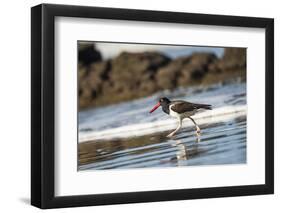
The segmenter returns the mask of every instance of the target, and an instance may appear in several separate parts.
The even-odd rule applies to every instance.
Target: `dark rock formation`
[[[209,53],[194,53],[190,58],[189,63],[185,64],[181,70],[180,75],[178,79],[178,86],[183,86],[192,85],[198,83],[200,83],[203,78],[208,71],[208,65],[212,63],[217,60],[217,59],[216,55]]]
[[[159,53],[155,52],[131,53],[123,52],[118,57],[106,62],[98,62],[90,65],[84,76],[79,79],[79,102],[81,107],[86,107],[90,105],[100,105],[119,102],[151,94],[157,90],[157,86],[155,84],[155,74],[158,69],[170,62],[169,58]],[[80,72],[84,69],[81,68]]]
[[[219,81],[224,81],[235,78],[239,78],[244,81],[246,80],[246,48],[225,48],[224,54],[222,58],[213,63],[209,64],[208,69],[208,73],[202,82],[206,84],[215,83]]]
[[[191,85],[216,83],[238,77],[245,81],[246,78],[246,49],[240,48],[226,48],[223,57],[219,59],[214,54],[208,53],[195,53],[190,56],[177,58],[173,60],[158,52],[151,52],[133,53],[123,52],[118,56],[110,60],[104,61],[101,60],[101,54],[92,46],[85,46],[79,50],[79,69],[78,73],[79,83],[79,106],[83,108],[91,106],[98,106],[110,104],[133,99],[150,95],[158,91],[165,89],[174,89],[180,86],[187,86]],[[89,57],[84,55],[89,54]]]
[[[78,56],[78,60],[82,65],[87,66],[91,64],[92,63],[97,62],[102,60],[102,58],[100,52],[96,50],[94,44],[92,43],[82,42],[84,43],[79,43]]]
[[[246,67],[246,49],[244,48],[226,48],[223,56],[222,59],[218,60],[217,62],[210,65],[209,67],[209,71],[212,72],[221,72],[232,71],[238,69],[245,69]]]
[[[156,76],[157,82],[159,89],[172,89],[178,86],[184,86],[192,84],[196,81],[200,81],[203,78],[207,71],[208,65],[218,59],[214,54],[204,53],[196,53],[191,56],[178,58],[174,60],[165,67],[159,69]]]
[[[79,105],[82,107],[86,107],[90,105],[92,105],[93,101],[96,101],[101,95],[103,88],[104,83],[107,81],[108,77],[108,73],[110,70],[110,62],[108,61],[100,61],[102,62],[97,62],[90,65],[87,70],[84,67],[80,68],[79,73]]]

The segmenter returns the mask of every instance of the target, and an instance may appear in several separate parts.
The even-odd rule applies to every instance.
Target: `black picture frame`
[[[147,202],[205,198],[215,198],[220,197],[270,194],[274,193],[274,20],[269,18],[263,18],[216,15],[170,12],[105,8],[97,7],[74,6],[46,4],[42,4],[31,8],[31,124],[31,204],[43,209],[50,208],[70,207],[113,204]],[[266,35],[265,62],[266,108],[265,112],[266,116],[265,155],[265,184],[258,185],[232,186],[192,189],[184,189],[122,193],[62,196],[57,197],[54,195],[55,183],[54,157],[55,149],[54,143],[55,139],[55,115],[54,54],[54,21],[57,16],[68,17],[93,18],[120,20],[126,20],[152,22],[160,22],[190,24],[260,28],[265,29]]]

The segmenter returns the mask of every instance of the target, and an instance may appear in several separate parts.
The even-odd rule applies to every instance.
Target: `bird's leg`
[[[168,135],[166,136],[169,137],[173,137],[178,130],[182,127],[182,120],[183,119],[179,118],[179,123],[176,129]]]
[[[201,131],[199,127],[196,123],[193,118],[189,117],[188,117],[194,124],[196,127],[196,133],[199,138],[200,134]]]

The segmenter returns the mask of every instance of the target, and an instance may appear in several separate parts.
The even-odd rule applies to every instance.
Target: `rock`
[[[208,71],[208,66],[216,61],[217,59],[216,55],[209,53],[195,53],[190,57],[189,62],[185,64],[182,68],[177,82],[178,86],[185,86],[193,84],[200,81],[205,75]]]
[[[100,52],[95,49],[95,45],[92,43],[83,42],[79,44],[78,56],[78,60],[81,65],[86,66],[90,65],[92,63],[97,62],[102,60],[102,56],[101,56]]]
[[[101,62],[102,58],[100,52],[96,50],[94,45],[91,43],[83,42],[79,44],[78,55],[78,62],[79,60],[78,69],[79,91],[79,104],[81,107],[85,107],[91,103],[94,97],[96,97],[100,91],[100,88],[103,82],[103,76],[106,70],[109,69],[105,67],[109,64],[106,62]]]
[[[103,83],[107,80],[108,76],[108,72],[110,71],[110,62],[108,61],[101,61],[103,62],[98,62],[90,65],[90,66],[86,72],[85,70],[86,74],[79,76],[79,105],[84,107],[92,103],[92,101],[96,99],[97,97],[101,95]],[[83,72],[83,67],[80,69],[79,73]]]
[[[113,92],[123,92],[127,91],[129,93],[136,93],[132,96],[138,96],[137,92],[144,92],[139,90],[140,85],[144,85],[141,87],[147,88],[148,91],[152,91],[154,90],[152,85],[153,83],[154,76],[158,68],[163,66],[167,64],[170,60],[169,58],[159,53],[155,52],[131,53],[123,52],[116,58],[112,60],[112,68],[110,74],[109,79],[112,83],[113,88],[112,89]]]
[[[157,86],[158,84],[159,89],[172,89],[176,87],[177,85],[177,80],[179,76],[181,71],[183,68],[185,64],[189,63],[190,59],[190,57],[182,57],[174,60],[166,66],[159,69],[156,76]]]
[[[191,56],[185,57],[181,57],[174,60],[166,66],[160,69],[157,73],[157,84],[160,89],[172,89],[178,86],[185,86],[189,85],[192,81],[197,81],[203,78],[208,69],[208,65],[218,59],[214,54],[204,53],[196,53]]]
[[[78,75],[79,85],[79,107],[83,108],[93,106],[99,106],[111,104],[147,96],[159,91],[167,89],[174,89],[180,86],[185,87],[191,85],[195,85],[199,84],[204,85],[221,82],[230,79],[237,78],[246,79],[246,49],[240,48],[226,48],[223,57],[219,59],[213,53],[195,53],[186,57],[182,57],[172,60],[166,56],[158,52],[149,52],[135,53],[123,52],[116,57],[106,61],[102,61],[100,53],[94,49],[94,45],[84,45],[79,48],[79,71]],[[89,56],[82,56],[84,54]]]
[[[246,65],[246,48],[226,48],[224,54],[223,59],[222,57],[223,64],[224,64],[222,68],[227,69],[239,68],[247,66]]]
[[[210,65],[209,67],[209,71],[211,72],[218,73],[236,70],[239,69],[246,69],[246,48],[225,48],[224,54],[222,58],[215,63]]]
[[[80,102],[80,106],[91,105],[101,105],[111,103],[115,103],[151,94],[157,90],[154,78],[158,69],[170,62],[169,58],[157,52],[130,53],[124,52],[109,62],[99,62],[92,64],[87,71],[87,75],[79,80],[80,84],[79,92],[81,101]]]
[[[209,64],[208,69],[208,74],[204,77],[203,82],[203,84],[210,84],[219,82],[228,81],[235,79],[239,79],[243,81],[247,80],[246,79],[246,48],[225,48],[224,54],[222,58],[218,60],[213,63]]]

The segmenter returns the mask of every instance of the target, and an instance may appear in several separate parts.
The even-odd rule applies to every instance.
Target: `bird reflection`
[[[172,140],[175,142],[171,145],[177,148],[175,157],[170,160],[175,161],[176,161],[178,167],[179,166],[185,166],[189,163],[188,162],[187,160],[198,153],[199,153],[198,148],[199,145],[197,144],[201,141],[200,136],[195,138],[195,143],[190,146],[188,146],[180,139],[176,139]]]
[[[176,154],[176,158],[178,163],[178,166],[181,166],[181,162],[185,161],[184,162],[188,159],[189,156],[188,155],[188,149],[187,149],[185,144],[183,144],[181,140],[177,140],[175,143],[175,145],[177,148]]]

